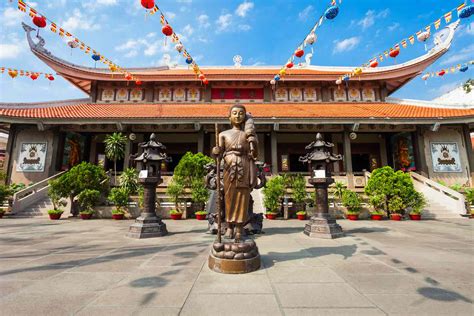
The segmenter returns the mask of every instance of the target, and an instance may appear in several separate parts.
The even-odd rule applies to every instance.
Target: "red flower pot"
[[[371,214],[371,220],[376,220],[378,221],[382,220],[382,215],[376,214]]]
[[[419,220],[417,221],[421,220],[421,214],[409,214],[410,219],[413,220]]]
[[[124,216],[124,214],[112,214],[112,219],[117,220],[123,220]]]
[[[170,214],[171,219],[176,220],[180,220],[182,217],[182,213],[178,213],[180,214]]]
[[[357,214],[347,214],[347,219],[352,220],[358,220],[359,215]]]
[[[0,218],[2,218],[4,214],[4,212],[0,212]]]
[[[195,214],[197,220],[205,220],[206,218],[206,214]]]
[[[59,220],[62,214],[62,213],[58,214],[49,214],[49,218],[52,220]]]
[[[391,214],[390,216],[391,220],[397,221],[401,221],[402,219],[402,218],[401,214]]]
[[[267,214],[269,213],[265,214],[266,218],[270,220],[272,220],[276,219],[276,214]]]
[[[300,215],[301,214],[297,214],[298,221],[299,220],[306,220],[306,214]]]
[[[86,220],[87,220],[91,219],[93,214],[83,214],[81,213],[80,215],[81,219]]]

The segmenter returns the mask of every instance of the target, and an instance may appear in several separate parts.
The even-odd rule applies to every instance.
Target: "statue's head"
[[[229,113],[229,119],[232,125],[235,126],[240,126],[245,122],[246,118],[246,110],[245,106],[238,104],[231,106]]]

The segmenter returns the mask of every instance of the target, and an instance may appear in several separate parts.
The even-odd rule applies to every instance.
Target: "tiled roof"
[[[83,103],[85,104],[47,106],[30,108],[0,105],[0,117],[43,119],[114,119],[173,118],[220,118],[228,116],[229,104],[204,103],[200,104],[97,104]],[[412,105],[388,103],[278,103],[267,104],[246,104],[247,109],[256,118],[313,118],[329,119],[352,118],[382,118],[399,119],[422,118],[428,119],[445,118],[474,118],[474,109],[431,108]]]

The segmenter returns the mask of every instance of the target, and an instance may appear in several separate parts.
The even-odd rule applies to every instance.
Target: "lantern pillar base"
[[[310,222],[306,225],[304,230],[304,234],[310,237],[314,238],[333,239],[343,237],[345,236],[341,226],[337,223],[335,219],[331,217],[328,213],[318,213],[310,218]]]
[[[161,218],[157,217],[155,213],[142,213],[136,220],[136,222],[129,227],[129,232],[127,233],[127,237],[137,239],[149,238],[160,237],[167,235],[168,231],[167,232],[166,224],[162,222]]]

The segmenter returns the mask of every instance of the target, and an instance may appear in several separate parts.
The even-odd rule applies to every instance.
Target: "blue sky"
[[[184,45],[201,66],[212,65],[233,65],[232,57],[237,54],[243,56],[243,65],[283,65],[297,46],[304,38],[326,7],[329,0],[320,1],[246,0],[165,0],[155,2],[163,11],[176,32],[181,35]],[[139,0],[63,0],[41,1],[25,1],[108,58],[123,67],[138,67],[155,66],[167,63],[184,65],[184,60],[169,46],[165,46],[158,15],[145,19],[145,11],[141,8]],[[464,1],[458,0],[405,0],[389,1],[343,0],[338,17],[332,21],[327,21],[317,30],[318,37],[312,61],[312,65],[357,66],[434,21]],[[17,10],[16,1],[10,2],[5,0],[0,3],[0,66],[46,72],[52,71],[29,52],[21,21],[31,23],[29,16]],[[34,82],[27,78],[12,79],[6,74],[0,76],[0,102],[29,102],[67,99],[85,97],[83,93],[60,77],[52,83],[40,78]],[[465,73],[458,73],[429,80],[427,86],[419,77],[391,96],[395,97],[430,100],[460,85],[472,75],[472,68]],[[450,51],[427,71],[436,71],[444,67],[474,59],[474,18],[470,19],[459,29]],[[78,49],[71,51],[62,38],[44,28],[41,32],[47,42],[46,47],[54,54],[79,65],[94,66],[93,59]],[[406,61],[425,53],[423,44],[418,43],[402,51],[396,62]],[[381,65],[394,64],[391,59]]]

